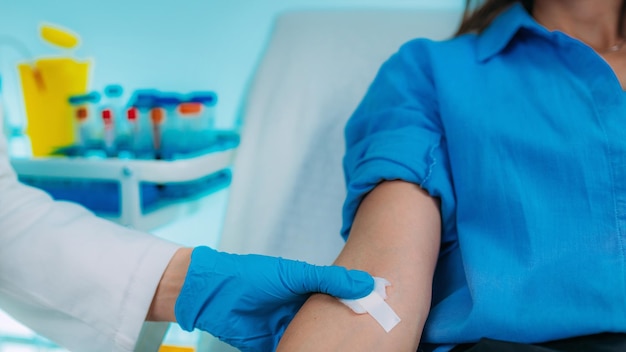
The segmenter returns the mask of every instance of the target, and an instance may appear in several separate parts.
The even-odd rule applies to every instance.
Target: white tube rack
[[[236,148],[212,152],[191,158],[168,161],[163,160],[117,159],[96,159],[73,157],[46,157],[26,159],[12,159],[11,163],[19,176],[30,177],[53,178],[84,180],[116,181],[120,183],[120,217],[114,217],[102,216],[108,219],[130,227],[142,230],[150,230],[174,220],[176,216],[180,214],[180,208],[185,206],[186,199],[159,207],[149,212],[142,212],[141,201],[140,184],[144,182],[163,184],[194,181],[230,167],[234,157]]]

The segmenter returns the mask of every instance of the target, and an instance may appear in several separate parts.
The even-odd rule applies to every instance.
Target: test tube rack
[[[174,220],[180,213],[181,208],[189,205],[185,201],[193,201],[192,197],[157,207],[149,212],[143,211],[141,203],[141,183],[163,184],[189,182],[196,180],[229,168],[232,163],[236,148],[232,148],[212,152],[186,159],[166,160],[116,159],[95,159],[75,157],[39,157],[28,159],[12,159],[11,162],[19,177],[53,178],[74,180],[113,181],[120,183],[120,209],[119,216],[111,217],[101,216],[126,226],[142,230],[151,230]]]

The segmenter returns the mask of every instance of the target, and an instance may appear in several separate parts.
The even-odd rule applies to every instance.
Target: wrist
[[[165,270],[158,285],[146,318],[149,321],[164,321],[175,322],[176,320],[174,309],[177,300],[185,280],[191,259],[191,254],[194,248],[181,248],[176,251]]]

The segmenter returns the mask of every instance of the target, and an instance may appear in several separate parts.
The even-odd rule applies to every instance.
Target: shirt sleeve
[[[76,204],[55,201],[42,191],[20,184],[8,161],[5,142],[0,136],[0,308],[38,333],[73,351],[133,351],[157,286],[169,261],[179,246],[162,240],[148,234],[129,229],[99,218]]]
[[[402,180],[417,184],[435,197],[448,198],[452,193],[445,137],[439,115],[436,87],[434,83],[428,52],[429,41],[420,39],[407,43],[382,66],[364,98],[348,122],[345,132],[346,140],[346,152],[343,163],[347,186],[347,196],[343,209],[343,219],[342,236],[348,238],[354,217],[363,197],[383,180]]]

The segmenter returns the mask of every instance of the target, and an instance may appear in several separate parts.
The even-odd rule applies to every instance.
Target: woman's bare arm
[[[314,295],[304,305],[286,330],[277,351],[281,352],[308,351],[416,351],[425,321],[430,307],[433,275],[439,251],[441,220],[437,201],[416,185],[400,181],[383,182],[365,197],[359,208],[347,243],[337,259],[336,264],[367,271],[376,276],[385,278],[393,284],[387,288],[389,306],[403,319],[389,334],[369,315],[357,315],[334,298],[326,295]]]

